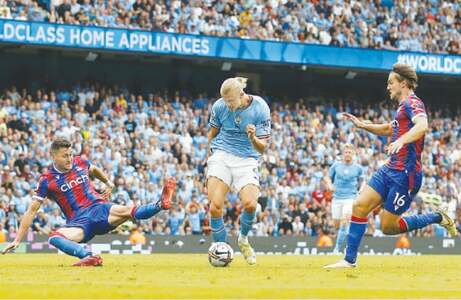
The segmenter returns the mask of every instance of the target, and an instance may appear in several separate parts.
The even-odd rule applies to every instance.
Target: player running
[[[260,190],[259,185],[258,160],[267,147],[267,143],[271,133],[270,109],[264,100],[259,96],[249,95],[244,92],[247,80],[246,78],[236,77],[225,80],[222,85],[220,91],[222,97],[213,104],[210,121],[211,128],[208,134],[208,140],[212,154],[207,161],[208,166],[207,177],[207,187],[210,206],[212,236],[214,242],[227,242],[226,232],[223,220],[223,205],[228,191],[232,188],[238,192],[244,208],[240,216],[240,233],[238,239],[238,245],[248,264],[252,265],[256,263],[256,258],[254,250],[249,244],[247,236],[255,219],[255,211]]]
[[[397,101],[399,105],[392,122],[387,124],[373,124],[364,122],[350,114],[343,114],[357,127],[378,135],[391,136],[391,143],[386,150],[390,156],[390,160],[374,174],[368,184],[359,195],[353,206],[350,229],[347,238],[346,254],[344,259],[334,264],[324,266],[329,269],[342,268],[351,268],[356,266],[357,252],[363,236],[366,230],[369,213],[379,206],[384,208],[381,220],[381,231],[386,234],[398,234],[422,228],[431,224],[438,223],[447,229],[451,237],[457,234],[455,223],[446,213],[439,210],[433,213],[400,217],[409,207],[413,198],[420,189],[422,181],[422,171],[421,156],[424,145],[424,137],[428,127],[428,121],[424,103],[413,93],[417,86],[417,76],[415,71],[411,66],[403,64],[395,64],[389,75],[387,83],[387,89],[392,100]]]
[[[32,201],[22,219],[16,238],[1,252],[4,254],[16,248],[19,244],[28,230],[45,197],[51,199],[59,205],[67,220],[67,225],[52,232],[49,236],[49,243],[66,254],[82,259],[72,266],[102,266],[102,257],[94,255],[78,243],[87,243],[96,235],[106,234],[129,219],[139,220],[150,218],[162,210],[169,209],[176,186],[175,180],[171,178],[167,179],[162,192],[161,199],[157,202],[139,206],[128,207],[111,203],[108,200],[114,185],[100,169],[78,156],[73,157],[72,150],[72,143],[65,139],[59,138],[52,142],[51,153],[53,163],[41,176]],[[107,185],[102,195],[96,192],[90,179],[92,175]]]
[[[329,169],[329,174],[332,184],[332,190],[334,191],[331,209],[333,218],[337,232],[336,244],[334,249],[334,253],[340,253],[344,241],[347,235],[348,227],[349,226],[348,221],[352,214],[353,201],[356,199],[358,190],[362,183],[363,179],[363,168],[358,164],[353,161],[355,150],[353,144],[345,144],[343,148],[343,154],[342,161],[335,162]]]

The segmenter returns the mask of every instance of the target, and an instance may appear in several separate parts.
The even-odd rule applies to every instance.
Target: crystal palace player
[[[26,233],[44,198],[52,199],[59,205],[67,220],[67,224],[51,233],[49,237],[49,243],[68,255],[75,256],[81,259],[73,266],[102,266],[102,257],[93,254],[77,243],[85,243],[89,241],[96,235],[106,234],[129,219],[137,220],[150,218],[163,209],[169,209],[176,185],[175,179],[167,179],[159,202],[144,205],[131,207],[113,204],[108,201],[113,185],[101,170],[79,156],[73,157],[71,143],[64,139],[56,139],[51,146],[51,155],[54,162],[40,178],[33,200],[23,218],[15,240],[6,247],[2,252],[4,254],[16,248]],[[94,176],[106,184],[105,192],[101,195],[95,191],[89,177]]]
[[[436,213],[400,217],[409,207],[413,198],[420,189],[422,181],[422,172],[421,155],[423,150],[425,133],[428,129],[428,122],[424,104],[414,93],[417,85],[417,75],[413,68],[404,64],[395,64],[388,78],[387,87],[391,99],[399,103],[394,119],[390,124],[370,124],[362,121],[350,114],[343,114],[357,127],[378,135],[391,136],[391,143],[388,147],[387,151],[390,156],[388,163],[376,172],[368,184],[360,194],[354,203],[347,243],[345,259],[325,267],[330,269],[355,267],[359,245],[366,230],[369,213],[379,206],[384,208],[381,224],[382,231],[386,234],[397,234],[425,227],[430,224],[438,223],[446,228],[451,236],[457,235],[455,224],[447,214],[439,210]]]

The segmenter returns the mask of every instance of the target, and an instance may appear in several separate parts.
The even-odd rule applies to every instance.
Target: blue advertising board
[[[0,43],[15,43],[48,46],[79,48],[97,50],[131,52],[136,53],[207,57],[222,59],[230,59],[287,64],[312,65],[339,68],[381,70],[390,70],[395,62],[402,62],[414,66],[419,73],[455,75],[461,75],[461,56],[365,49],[357,48],[341,48],[329,46],[300,43],[293,43],[264,40],[255,40],[160,32],[88,26],[33,22],[0,19]]]

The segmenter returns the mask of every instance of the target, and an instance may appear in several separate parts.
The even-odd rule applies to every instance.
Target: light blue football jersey
[[[252,99],[251,103],[248,107],[234,111],[229,110],[224,100],[220,98],[213,104],[209,124],[214,127],[220,129],[216,137],[211,141],[211,150],[221,150],[240,157],[251,157],[259,159],[260,153],[255,150],[248,137],[246,131],[246,125],[253,124],[256,128],[256,136],[259,138],[269,138],[271,133],[271,126],[270,109],[266,102],[259,96],[249,95]]]
[[[335,191],[333,195],[333,200],[355,199],[357,196],[359,180],[361,178],[363,178],[363,170],[361,166],[355,163],[349,164],[342,162],[337,161],[330,167],[329,171],[329,175],[332,181],[335,188]]]

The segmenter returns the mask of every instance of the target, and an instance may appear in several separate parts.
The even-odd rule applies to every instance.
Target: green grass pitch
[[[324,264],[335,262],[339,257],[333,256],[258,256],[258,265],[249,267],[240,256],[236,256],[230,267],[224,268],[215,268],[209,265],[206,255],[185,254],[123,255],[102,255],[104,259],[104,267],[75,268],[70,266],[76,260],[65,255],[49,254],[11,254],[0,256],[0,298],[184,298],[356,298],[461,298],[461,256],[359,256],[359,265],[357,269],[328,271],[321,268]]]

